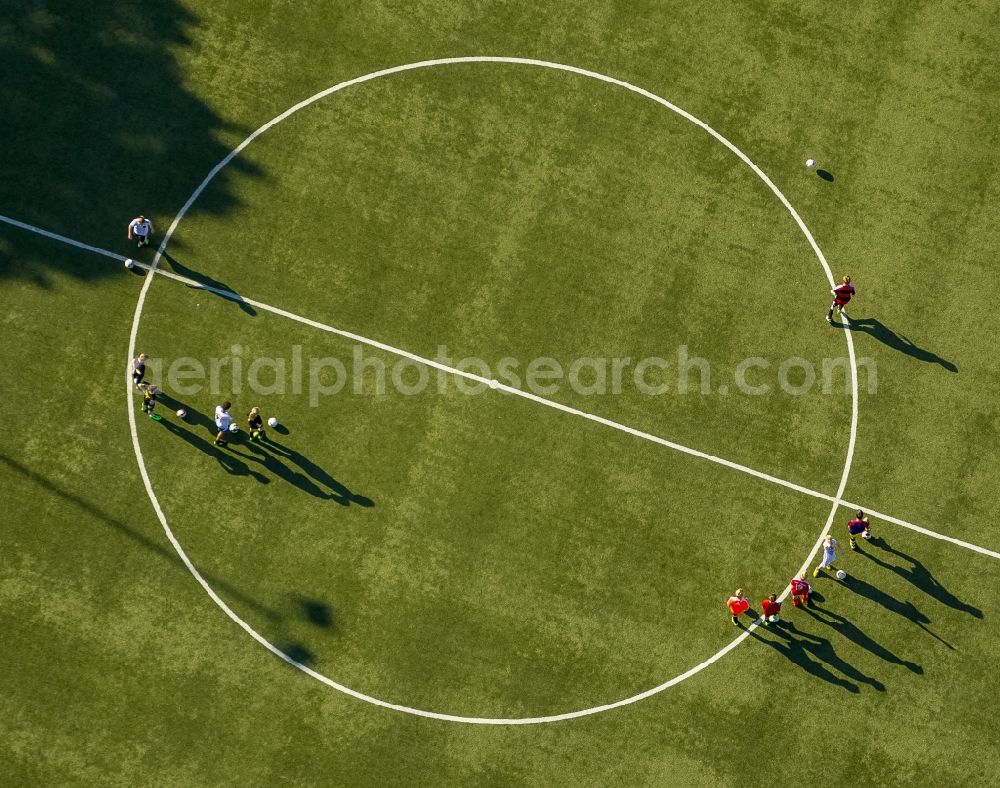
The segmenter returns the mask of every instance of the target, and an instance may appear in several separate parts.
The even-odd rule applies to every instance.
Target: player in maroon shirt
[[[771,594],[769,597],[761,601],[761,605],[763,613],[762,620],[765,625],[778,622],[781,608],[781,602],[777,601],[776,594]]]
[[[871,533],[869,519],[862,510],[858,510],[854,518],[849,521],[847,525],[850,537],[850,546],[851,550],[857,550],[858,548],[856,539],[859,534],[866,540],[871,540]]]
[[[851,278],[848,274],[842,277],[842,283],[830,291],[834,298],[828,313],[827,321],[832,324],[833,322],[833,314],[835,309],[839,311],[841,316],[844,320],[849,322],[849,318],[844,309],[856,293],[855,287],[851,284]]]

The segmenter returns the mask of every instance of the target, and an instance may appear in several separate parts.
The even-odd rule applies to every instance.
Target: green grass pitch
[[[994,3],[537,3],[39,2],[0,2],[0,366],[0,551],[0,780],[7,785],[420,785],[557,786],[995,785],[1000,771],[997,670],[998,558],[873,517],[877,542],[847,551],[847,505],[832,514],[847,581],[818,577],[814,609],[784,609],[784,626],[754,629],[735,648],[673,686],[636,698],[710,659],[738,637],[723,604],[738,585],[756,602],[783,589],[818,544],[849,455],[852,467],[841,498],[990,552],[998,550],[997,250],[999,93],[994,68],[1000,13]],[[692,121],[631,90],[569,71],[511,62],[464,62],[414,69],[355,84],[309,104],[261,134],[210,180],[156,255],[171,222],[216,164],[264,123],[330,86],[404,63],[481,55],[548,61],[611,76],[666,99],[725,136],[770,178],[810,229],[836,277],[850,272],[858,288],[849,335],[861,365],[856,444],[849,452],[853,405],[843,364],[846,329],[827,326],[828,278],[795,219],[752,168]],[[495,377],[503,358],[525,383],[532,359],[580,373],[543,396],[563,409],[468,381],[397,355],[392,349]],[[213,408],[227,398],[240,425],[252,404],[280,420],[265,441],[214,445]],[[126,383],[131,328],[142,297],[135,349],[150,354],[162,421],[147,420]],[[576,410],[816,491],[819,498],[574,414]],[[156,222],[154,244],[141,251],[125,240],[126,223],[140,211]],[[627,700],[635,702],[584,716],[522,725],[448,719],[535,720]],[[705,358],[711,380],[692,370],[679,392],[679,357]],[[772,389],[756,396],[736,385],[751,358],[749,378]],[[655,395],[634,383],[637,362],[663,358],[645,371]],[[4,217],[94,248],[88,250],[3,221]],[[145,473],[169,529],[153,510]],[[204,377],[175,375],[200,364]]]

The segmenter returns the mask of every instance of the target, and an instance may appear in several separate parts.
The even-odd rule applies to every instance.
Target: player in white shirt
[[[823,558],[820,564],[813,572],[813,577],[818,577],[821,569],[828,569],[832,571],[836,571],[834,564],[836,557],[836,550],[840,543],[829,534],[826,534],[823,543]]]
[[[215,445],[226,446],[225,436],[232,422],[232,417],[228,412],[231,406],[230,401],[226,401],[216,407],[215,414],[215,422],[219,431],[214,441]]]
[[[133,360],[132,373],[132,380],[138,388],[143,381],[146,369],[147,354],[141,353]]]
[[[141,215],[131,221],[128,226],[128,239],[133,240],[138,239],[137,247],[141,247],[149,244],[149,238],[154,229],[152,221]]]

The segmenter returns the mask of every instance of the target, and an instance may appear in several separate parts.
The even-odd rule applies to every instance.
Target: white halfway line
[[[957,538],[942,534],[898,518],[763,472],[735,462],[685,446],[663,438],[504,384],[497,384],[496,390],[526,399],[556,410],[591,421],[694,457],[702,459],[815,498],[854,509],[862,509],[871,516],[930,537],[951,543],[993,558],[1000,559],[1000,553]],[[439,370],[489,386],[493,383],[490,379],[434,361],[370,338],[328,325],[262,302],[242,296],[235,292],[211,286],[160,268],[134,261],[136,267],[239,303],[245,303],[263,311],[269,312],[326,332],[332,333]],[[51,232],[0,214],[0,221],[8,224],[81,249],[123,262],[130,259],[122,255]]]

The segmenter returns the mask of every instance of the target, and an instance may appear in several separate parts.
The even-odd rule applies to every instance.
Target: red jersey
[[[868,525],[866,521],[858,518],[854,518],[849,521],[847,526],[850,534],[855,535],[862,533]]]
[[[792,595],[797,596],[808,595],[811,589],[810,585],[806,580],[797,578],[790,581]]]
[[[851,299],[856,292],[854,286],[850,284],[841,284],[834,288],[834,303],[839,306],[846,305]]]
[[[769,616],[778,615],[781,609],[781,602],[777,601],[772,601],[769,599],[761,600],[761,607],[765,616]]]
[[[742,597],[733,596],[726,602],[732,616],[736,616],[740,615],[749,609],[749,604],[748,600]]]

